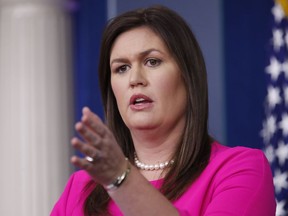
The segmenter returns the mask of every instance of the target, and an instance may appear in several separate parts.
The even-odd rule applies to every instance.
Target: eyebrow
[[[153,48],[146,50],[139,53],[138,56],[142,57],[147,55],[150,54],[150,53],[155,51],[163,54],[163,52],[157,49]],[[111,66],[113,63],[118,63],[127,62],[127,59],[125,58],[117,58],[113,59],[110,63]]]

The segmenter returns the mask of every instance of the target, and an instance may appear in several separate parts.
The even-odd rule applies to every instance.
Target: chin
[[[155,115],[148,115],[145,113],[146,114],[138,115],[130,115],[130,116],[125,118],[126,121],[125,122],[126,126],[131,130],[135,129],[140,130],[151,129],[155,128],[159,125],[159,121],[155,121],[158,119],[155,119]]]
[[[157,126],[151,122],[143,122],[142,120],[142,123],[140,119],[138,122],[134,123],[129,125],[128,128],[131,130],[150,130],[156,128]]]

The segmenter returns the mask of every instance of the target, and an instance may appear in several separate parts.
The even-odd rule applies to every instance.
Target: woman
[[[61,197],[50,215],[216,215],[275,215],[275,203],[271,171],[266,159],[261,151],[242,147],[232,148],[224,147],[209,137],[207,128],[208,106],[206,71],[204,61],[198,43],[185,21],[173,11],[164,7],[157,6],[128,12],[113,19],[107,26],[103,36],[99,69],[100,83],[104,108],[106,114],[107,126],[92,112],[87,108],[83,108],[83,118],[74,126],[85,141],[73,138],[71,142],[74,148],[82,152],[86,158],[72,157],[71,163],[83,169],[72,175]]]

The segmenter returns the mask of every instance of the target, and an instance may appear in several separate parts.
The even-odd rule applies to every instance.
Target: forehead
[[[149,49],[156,49],[161,51],[161,52],[169,54],[169,52],[164,42],[160,36],[153,31],[153,30],[146,26],[141,26],[143,27],[138,27],[124,32],[117,37],[113,44],[111,51],[111,58],[116,57],[120,55],[126,55],[138,53],[142,52]]]

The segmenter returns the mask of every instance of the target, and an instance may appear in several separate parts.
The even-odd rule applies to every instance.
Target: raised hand
[[[83,115],[81,121],[75,124],[75,129],[80,135],[83,139],[83,141],[75,137],[71,141],[72,146],[86,156],[85,158],[81,158],[77,156],[73,156],[71,159],[71,163],[78,167],[83,169],[87,171],[93,180],[103,185],[107,185],[114,181],[116,177],[120,175],[126,170],[127,164],[125,157],[120,147],[116,141],[113,134],[97,115],[90,111],[90,109],[84,106],[83,111]]]

